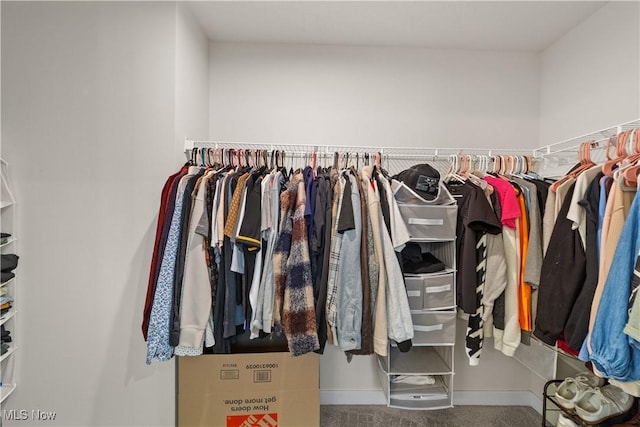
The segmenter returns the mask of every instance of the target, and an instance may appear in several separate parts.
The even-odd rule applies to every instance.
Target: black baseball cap
[[[438,196],[440,176],[439,172],[434,168],[428,164],[417,164],[399,173],[395,178],[409,187],[426,200],[434,200]]]

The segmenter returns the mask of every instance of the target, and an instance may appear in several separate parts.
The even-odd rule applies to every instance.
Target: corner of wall
[[[207,139],[209,123],[209,42],[205,33],[188,5],[178,2],[176,7],[175,62],[176,77],[175,82],[175,142],[176,156],[181,158],[183,154],[183,143],[185,137],[196,139]]]
[[[549,144],[636,119],[640,116],[640,2],[609,2],[575,27],[541,53],[540,129],[539,146]],[[612,66],[622,58],[627,59],[625,66]]]

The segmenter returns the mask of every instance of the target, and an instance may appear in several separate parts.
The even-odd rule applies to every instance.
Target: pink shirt
[[[503,225],[512,229],[516,229],[516,219],[520,217],[521,213],[518,201],[515,195],[514,187],[507,181],[501,178],[497,178],[487,174],[483,179],[493,186],[497,190],[501,209],[501,221]]]

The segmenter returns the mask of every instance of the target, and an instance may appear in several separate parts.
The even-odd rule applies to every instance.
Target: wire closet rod
[[[245,142],[211,141],[198,141],[185,138],[185,154],[189,155],[190,151],[197,147],[202,148],[233,148],[279,150],[288,150],[294,153],[317,153],[332,154],[336,152],[341,153],[373,153],[378,152],[385,156],[409,158],[434,157],[467,154],[486,155],[491,156],[495,154],[505,153],[524,154],[531,155],[532,149],[504,148],[475,148],[427,147],[388,147],[354,146],[319,145],[315,144],[289,144]]]
[[[588,133],[562,141],[544,146],[533,150],[533,154],[535,158],[540,158],[564,152],[572,152],[578,150],[582,142],[591,142],[597,145],[593,148],[605,148],[600,143],[605,142],[610,138],[624,131],[640,127],[640,119],[636,119],[631,121],[609,127]]]

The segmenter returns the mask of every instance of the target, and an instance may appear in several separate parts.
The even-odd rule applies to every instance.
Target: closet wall
[[[541,54],[540,146],[571,138],[596,130],[640,118],[640,2],[610,2],[573,29]]]
[[[308,143],[349,145],[494,147],[507,146],[528,148],[537,144],[539,105],[539,56],[534,53],[509,53],[405,48],[272,44],[211,43],[210,49],[210,137],[218,139],[236,141],[274,141],[284,143]]]
[[[217,140],[346,145],[437,147],[500,147],[529,148],[537,145],[539,104],[539,56],[534,53],[480,52],[410,48],[257,44],[211,43],[210,48],[210,137]],[[341,352],[329,346],[321,359],[322,402],[344,402],[385,403],[375,369],[375,358],[357,356],[349,365]],[[530,372],[517,362],[493,351],[491,345],[484,348],[480,368],[470,368],[464,354],[462,334],[457,338],[455,390],[530,390]],[[466,326],[461,323],[458,329],[463,332]]]
[[[88,2],[2,3],[2,156],[11,163],[12,182],[19,197],[21,268],[21,347],[18,354],[19,386],[1,409],[35,409],[58,412],[55,420],[46,424],[65,426],[167,426],[174,425],[175,363],[147,365],[140,327],[161,187],[167,175],[181,163],[184,135],[207,136],[207,42],[199,28],[175,3]],[[25,421],[4,421],[6,425],[23,425]]]

